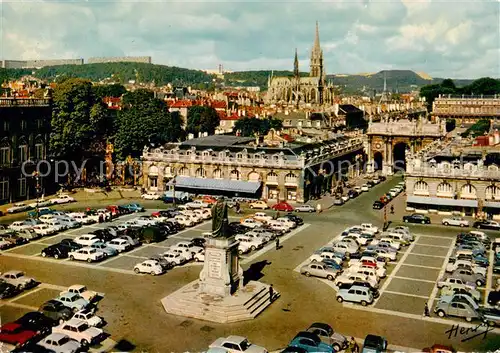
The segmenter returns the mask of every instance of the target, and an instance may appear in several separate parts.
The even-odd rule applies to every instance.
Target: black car
[[[98,229],[93,231],[89,234],[93,234],[99,237],[103,242],[107,242],[115,238],[116,237],[112,234],[106,229]]]
[[[387,349],[388,344],[386,339],[384,337],[368,334],[365,338],[363,345],[363,349],[366,348],[371,351],[381,352],[385,352]]]
[[[20,293],[22,290],[19,288],[11,284],[4,281],[0,280],[0,299],[4,299],[13,297]]]
[[[406,223],[414,223],[429,224],[431,223],[430,218],[421,214],[414,214],[407,216],[403,216],[403,221]]]
[[[487,300],[489,305],[495,306],[499,304],[500,302],[500,291],[491,291],[488,296]]]
[[[240,225],[242,224],[238,222],[232,222],[228,224],[229,232],[229,233],[235,235],[233,234],[246,233],[248,230],[248,228],[244,226]]]
[[[195,246],[201,247],[205,247],[206,239],[202,238],[193,238],[192,240],[191,238],[191,243]]]
[[[357,191],[353,190],[349,190],[347,193],[347,196],[351,199],[357,198],[356,197],[360,194]]]
[[[47,247],[41,251],[42,258],[43,257],[53,257],[57,259],[62,258],[68,258],[68,253],[72,250],[68,247],[60,244],[54,244]]]
[[[37,344],[28,344],[10,351],[12,353],[54,353],[56,352],[50,349],[49,349]]]
[[[77,243],[73,240],[68,238],[65,239],[61,240],[58,244],[63,247],[65,247],[70,251],[78,250],[79,249],[83,246]]]
[[[377,209],[377,210],[381,209],[386,205],[383,202],[379,201],[374,201],[373,205],[372,206],[373,209]]]
[[[493,273],[498,274],[500,274],[500,259],[497,259],[493,265]]]
[[[36,332],[40,335],[45,336],[51,333],[54,322],[49,318],[43,314],[39,312],[29,312],[14,322],[20,324],[24,329],[29,330]]]
[[[290,213],[284,216],[285,217],[292,221],[296,223],[297,226],[303,225],[304,223],[303,219],[300,217],[296,215]]]
[[[53,321],[54,326],[63,322],[70,319],[73,315],[73,311],[69,308],[64,305],[60,302],[55,300],[49,300],[42,305],[39,309],[41,313]]]
[[[500,231],[500,223],[496,221],[484,220],[480,221],[478,221],[474,222],[473,227],[479,229],[495,230]]]

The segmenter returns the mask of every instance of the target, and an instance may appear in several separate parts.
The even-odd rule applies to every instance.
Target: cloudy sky
[[[375,72],[384,69],[410,69],[437,77],[472,78],[487,76],[500,77],[500,0],[435,1],[419,0],[286,0],[209,1],[131,0],[44,1],[0,0],[1,29],[0,34],[0,58],[6,59],[88,58],[94,56],[151,56],[154,63],[201,69],[216,69],[219,63],[227,70],[292,69],[294,51],[297,47],[302,71],[308,70],[310,50],[314,37],[315,20],[319,21],[321,42],[328,74]]]

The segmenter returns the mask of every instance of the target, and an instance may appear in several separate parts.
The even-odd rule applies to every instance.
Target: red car
[[[367,260],[363,260],[362,263],[362,265],[368,266],[370,267],[377,268],[377,263],[372,261]]]
[[[294,210],[294,209],[291,205],[286,202],[282,201],[284,202],[280,202],[272,206],[272,208],[273,210],[290,212]]]
[[[17,346],[22,346],[28,343],[35,338],[36,338],[37,334],[36,332],[24,329],[20,324],[14,323],[6,323],[0,327],[0,342],[3,342]]]

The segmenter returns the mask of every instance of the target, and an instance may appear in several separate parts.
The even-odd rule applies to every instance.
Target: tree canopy
[[[214,134],[214,133],[220,122],[220,119],[215,109],[210,107],[204,106],[193,106],[188,110],[186,132],[189,133],[193,133],[196,137],[200,132],[202,133],[206,132],[210,135]]]
[[[433,101],[441,94],[449,94],[478,95],[491,95],[500,94],[500,80],[487,77],[473,81],[471,84],[461,87],[457,87],[452,79],[445,79],[439,84],[435,84],[423,86],[420,90],[420,96],[425,97],[429,111],[432,107]]]
[[[233,129],[234,132],[240,132],[241,136],[248,137],[252,137],[257,133],[261,135],[267,134],[271,129],[278,130],[282,130],[282,122],[279,118],[268,117],[263,119],[259,119],[250,117],[242,117],[236,121],[235,125]]]
[[[102,99],[102,98],[107,97],[120,97],[127,92],[126,88],[122,85],[120,84],[102,85],[94,84],[92,87],[94,92],[96,96]]]
[[[101,100],[96,98],[93,91],[91,82],[86,80],[75,78],[71,78],[66,80],[57,86],[53,95],[52,133],[50,143],[50,149],[52,154],[57,158],[76,161],[93,155],[98,150],[102,150],[102,145],[105,140],[107,135],[112,129],[112,123],[107,118],[106,109]]]
[[[115,151],[118,159],[123,160],[128,156],[139,157],[143,150],[144,146],[151,145],[156,145],[178,140],[183,137],[182,122],[178,114],[172,115],[168,112],[167,107],[164,102],[159,99],[155,98],[153,92],[141,89],[131,92],[127,92],[123,97],[123,109],[118,113],[117,126],[115,140]]]

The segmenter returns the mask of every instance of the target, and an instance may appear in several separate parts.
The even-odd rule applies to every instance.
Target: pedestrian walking
[[[391,209],[391,214],[394,214],[394,205],[391,205],[390,211]]]
[[[276,250],[279,250],[280,247],[280,243],[278,235],[275,240]]]
[[[359,346],[355,340],[354,337],[351,337],[349,345],[352,353],[359,353]]]
[[[98,223],[103,223],[103,215],[101,214],[99,214]]]
[[[429,317],[430,315],[429,308],[427,303],[425,303],[424,310],[424,316]]]
[[[317,213],[321,213],[322,212],[322,208],[320,203],[318,203],[316,207],[316,209]]]
[[[270,283],[269,292],[270,303],[272,303],[274,299],[274,291],[272,283],[271,285]]]

